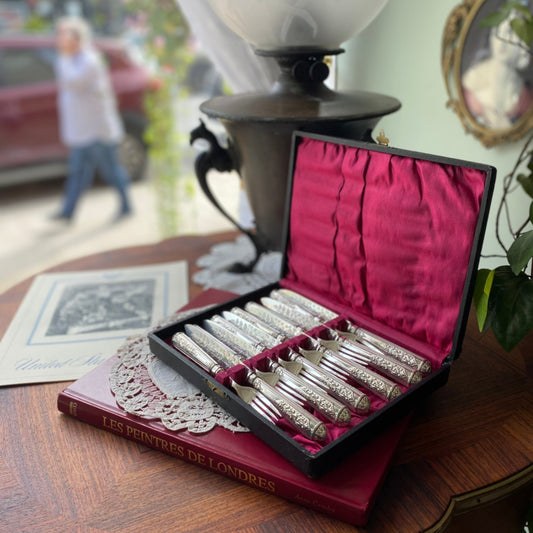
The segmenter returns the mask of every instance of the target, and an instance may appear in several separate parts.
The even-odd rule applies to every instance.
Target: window
[[[5,86],[25,85],[55,80],[54,62],[55,58],[55,50],[47,48],[40,49],[10,48],[6,48],[0,51],[0,85]]]

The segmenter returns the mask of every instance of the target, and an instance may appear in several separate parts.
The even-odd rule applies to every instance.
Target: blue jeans
[[[130,213],[131,208],[128,196],[129,176],[126,170],[122,165],[118,157],[118,146],[99,142],[94,142],[86,146],[73,148],[69,152],[68,162],[69,168],[67,180],[65,186],[65,194],[62,215],[68,217],[72,216],[82,193],[92,185],[95,171],[97,170],[105,182],[117,189],[121,203],[120,214]]]

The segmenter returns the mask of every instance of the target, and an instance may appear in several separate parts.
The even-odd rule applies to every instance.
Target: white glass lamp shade
[[[388,0],[209,0],[210,5],[229,28],[257,49],[269,51],[290,48],[308,48],[326,50],[334,50],[339,48],[340,44],[361,31],[376,17],[386,4]]]

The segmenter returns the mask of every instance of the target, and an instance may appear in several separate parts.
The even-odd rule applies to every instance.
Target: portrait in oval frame
[[[533,55],[511,30],[510,20],[520,15],[514,11],[495,27],[483,27],[482,21],[501,7],[505,0],[464,0],[451,13],[446,23],[442,46],[442,68],[449,99],[447,105],[457,113],[466,131],[472,134],[488,147],[520,139],[533,127]],[[521,4],[531,11],[533,0],[524,0]]]

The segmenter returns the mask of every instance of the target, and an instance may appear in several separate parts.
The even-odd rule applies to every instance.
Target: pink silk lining
[[[362,316],[425,345],[442,360],[451,349],[486,178],[484,171],[304,138],[298,147],[292,195],[287,273],[282,284],[318,298],[330,307],[343,310],[351,318]]]

